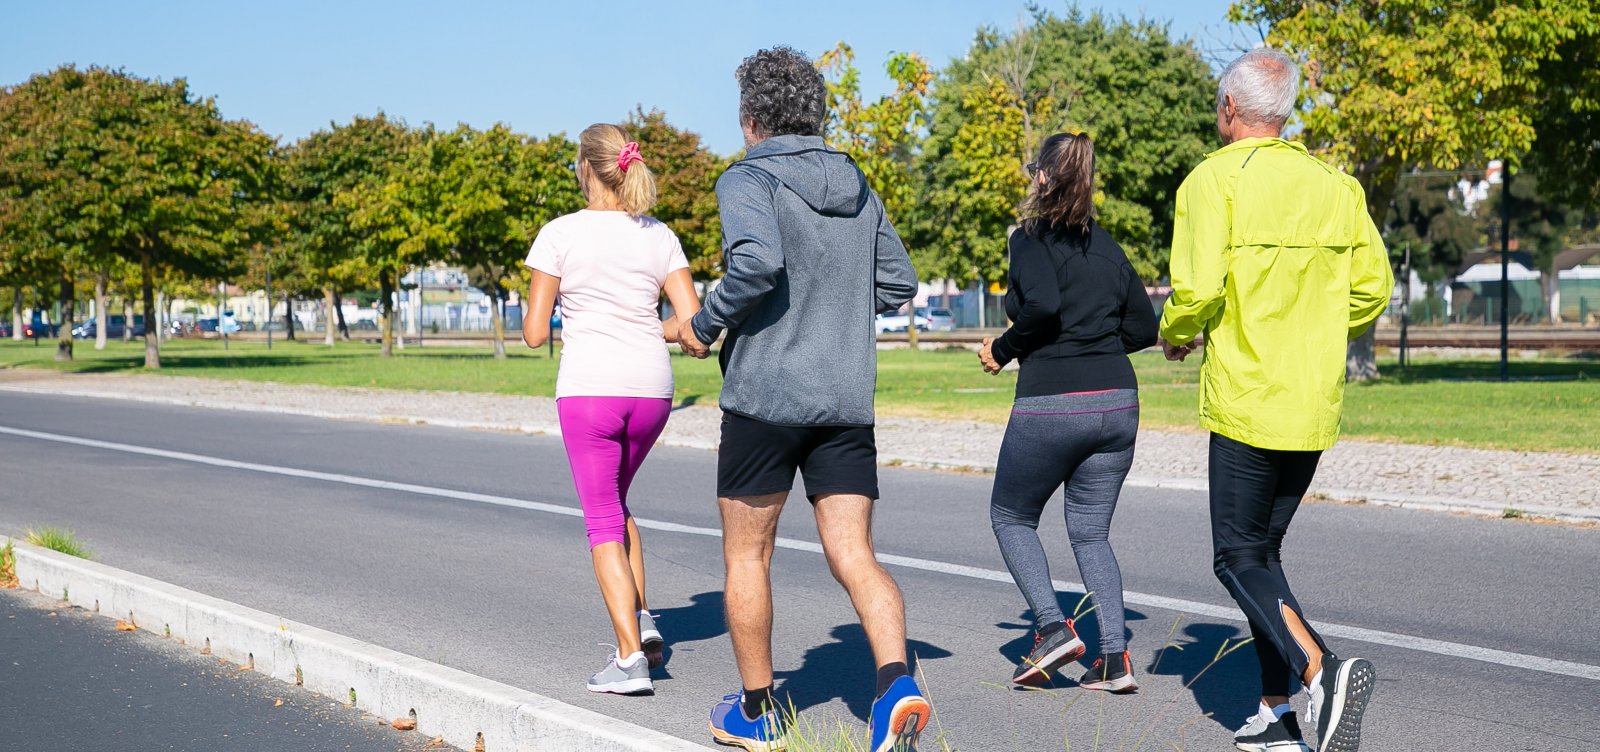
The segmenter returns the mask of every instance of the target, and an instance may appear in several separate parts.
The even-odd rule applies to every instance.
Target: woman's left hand
[[[987,337],[982,340],[982,344],[978,353],[980,362],[984,370],[991,375],[998,374],[1001,370],[1001,366],[995,359],[992,353],[993,337]]]

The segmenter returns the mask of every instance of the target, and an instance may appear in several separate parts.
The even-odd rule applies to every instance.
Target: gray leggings
[[[1095,393],[1029,397],[1016,400],[999,455],[990,508],[992,526],[1008,568],[1032,610],[1037,627],[1065,620],[1050,575],[1047,559],[1036,529],[1045,506],[1058,487],[1065,485],[1066,526],[1083,582],[1095,601],[1102,654],[1122,653],[1126,646],[1120,569],[1108,540],[1109,527],[1124,480],[1132,464],[1138,424],[1138,390],[1126,389]]]

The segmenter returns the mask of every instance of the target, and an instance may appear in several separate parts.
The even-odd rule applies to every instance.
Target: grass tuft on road
[[[1381,363],[1383,378],[1347,388],[1343,429],[1346,438],[1518,450],[1600,453],[1600,422],[1592,418],[1600,409],[1600,360],[1566,357],[1519,359],[1511,364],[1512,383],[1492,381],[1499,368],[1494,358],[1439,358],[1420,356],[1403,371],[1390,359]],[[512,345],[508,359],[495,360],[486,348],[408,348],[387,361],[378,357],[376,344],[342,343],[331,349],[318,343],[278,341],[270,352],[262,342],[233,342],[225,352],[218,341],[178,340],[163,345],[161,374],[277,383],[552,396],[558,363],[544,352]],[[1004,423],[1016,384],[1014,371],[991,377],[980,370],[974,352],[958,347],[880,351],[877,407],[882,415]],[[1141,382],[1141,421],[1151,427],[1197,430],[1198,362],[1169,363],[1152,351],[1132,357]],[[53,346],[0,341],[0,366],[25,366],[86,373],[142,373],[143,343],[112,342],[102,352],[82,344],[71,363],[55,363]],[[714,405],[722,382],[716,361],[673,356],[679,403]]]
[[[28,529],[25,534],[25,539],[29,544],[79,558],[91,559],[91,552],[77,540],[76,534],[67,530],[48,526],[35,529]]]
[[[15,571],[15,558],[14,543],[8,539],[3,547],[0,547],[0,588],[8,589],[17,587],[18,581]]]

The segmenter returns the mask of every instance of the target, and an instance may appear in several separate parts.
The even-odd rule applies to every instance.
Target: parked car
[[[915,315],[916,327],[919,332],[950,332],[955,330],[954,318],[950,311],[943,309],[932,309],[918,308]],[[875,323],[877,334],[906,332],[912,318],[905,313],[892,312],[877,315]]]
[[[12,324],[9,320],[0,321],[0,339],[12,337]]]
[[[107,337],[113,339],[123,338],[126,327],[126,320],[124,316],[118,315],[107,316]],[[97,322],[93,317],[74,328],[72,333],[75,338],[85,339],[95,337],[97,333]],[[137,337],[143,337],[145,332],[144,319],[142,315],[135,315],[132,336]]]
[[[57,336],[58,326],[45,322],[40,311],[34,311],[32,318],[24,326],[23,332],[25,338],[53,338]]]
[[[196,323],[196,330],[203,334],[218,332],[218,320],[216,317],[198,319]],[[239,324],[230,316],[222,319],[223,334],[230,334],[237,333],[240,329]]]

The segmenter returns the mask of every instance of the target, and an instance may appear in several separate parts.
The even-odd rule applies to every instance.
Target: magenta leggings
[[[575,486],[584,514],[590,548],[609,542],[626,544],[627,498],[630,485],[648,453],[665,427],[671,408],[671,400],[665,398],[608,397],[565,397],[557,400],[558,416]]]

